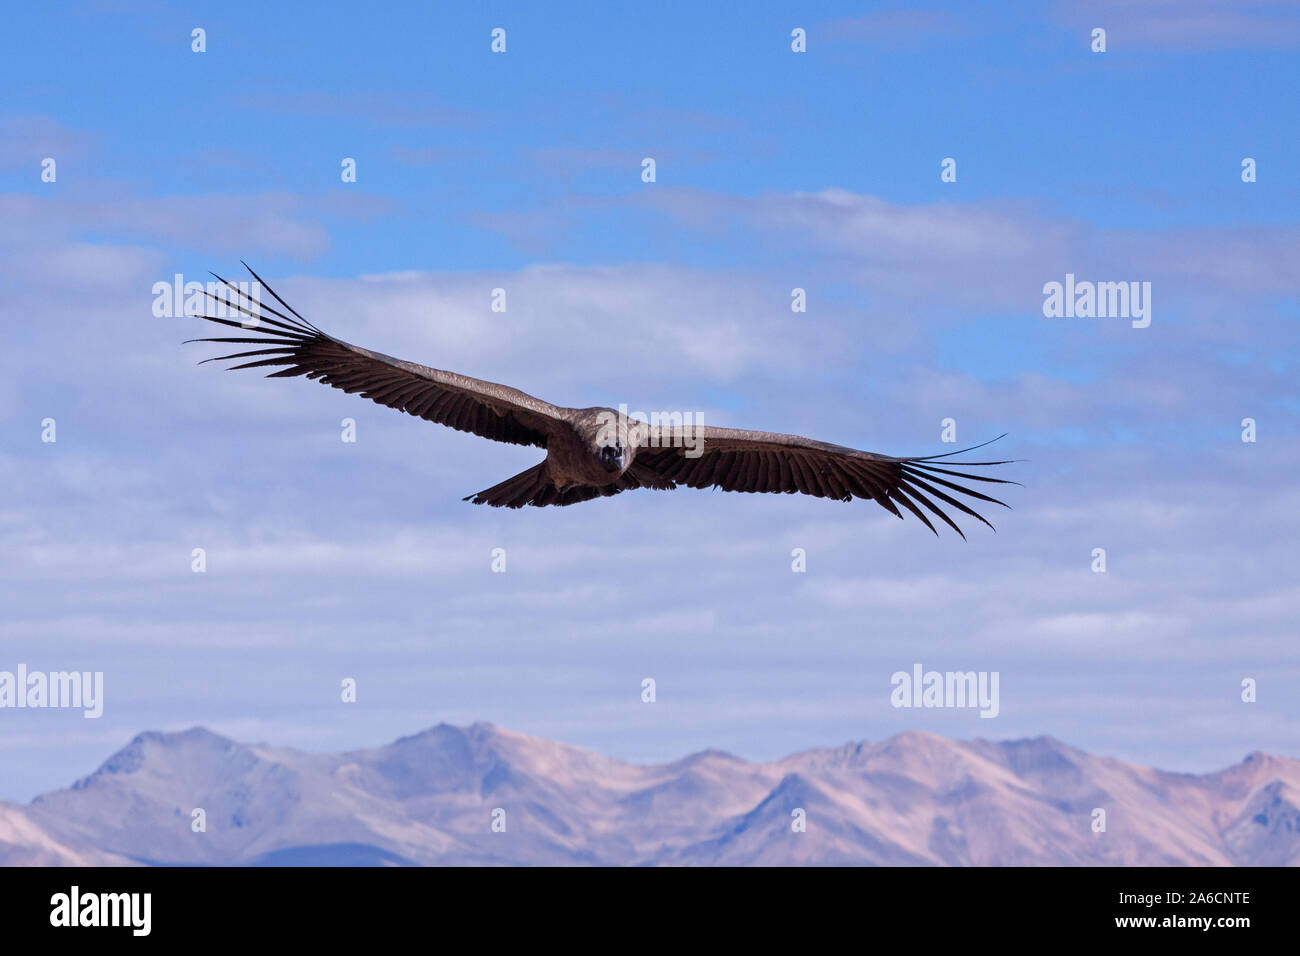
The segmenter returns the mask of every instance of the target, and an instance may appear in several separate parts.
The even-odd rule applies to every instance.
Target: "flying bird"
[[[965,537],[944,506],[993,526],[955,493],[983,503],[1010,506],[965,484],[971,482],[1012,484],[1016,482],[957,470],[1010,464],[1006,461],[951,461],[952,457],[982,446],[926,457],[893,457],[792,435],[700,425],[651,425],[602,407],[570,408],[557,406],[507,386],[401,360],[336,339],[300,315],[245,263],[245,267],[285,311],[270,307],[214,273],[221,286],[204,294],[244,318],[236,319],[206,314],[191,316],[238,329],[242,335],[193,339],[187,341],[260,346],[203,361],[253,359],[230,368],[283,367],[266,377],[306,377],[412,415],[495,441],[545,448],[547,457],[534,467],[462,500],[499,507],[565,506],[634,489],[719,488],[725,491],[797,493],[843,501],[872,500],[901,519],[900,505],[937,534],[931,514]]]

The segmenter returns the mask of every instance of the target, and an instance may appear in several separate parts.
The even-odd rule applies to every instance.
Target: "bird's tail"
[[[527,504],[534,503],[548,489],[555,491],[544,461],[490,488],[468,496],[463,499],[478,504],[486,504],[496,507],[520,508]]]
[[[556,488],[545,461],[490,488],[461,499],[475,503],[515,509],[523,507],[565,506],[598,498],[615,495],[625,490],[640,488],[673,488],[674,484],[659,477],[649,469],[635,463],[616,481],[606,485],[579,485],[567,487],[563,490]]]

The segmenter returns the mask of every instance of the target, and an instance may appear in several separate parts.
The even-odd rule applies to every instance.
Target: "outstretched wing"
[[[970,506],[952,495],[956,493],[978,501],[1009,507],[1003,502],[967,486],[966,482],[1017,484],[1010,481],[953,469],[1007,465],[1008,461],[955,462],[947,459],[984,446],[979,445],[941,455],[904,458],[886,456],[791,435],[705,426],[696,430],[676,428],[649,428],[649,447],[639,447],[634,460],[670,482],[696,488],[718,487],[725,491],[795,493],[846,501],[858,498],[873,500],[900,518],[900,504],[938,534],[926,513],[927,510],[965,537],[942,505],[993,526]],[[701,439],[702,454],[688,458],[689,444]]]
[[[266,377],[303,376],[421,418],[500,442],[545,447],[552,431],[561,421],[561,409],[516,389],[412,363],[346,343],[325,333],[299,315],[249,267],[256,280],[291,316],[244,295],[235,285],[216,275],[223,286],[219,295],[205,293],[223,307],[217,315],[193,316],[240,330],[242,335],[195,339],[191,341],[261,346],[253,349],[207,359],[211,361],[254,358],[231,369],[284,366]]]

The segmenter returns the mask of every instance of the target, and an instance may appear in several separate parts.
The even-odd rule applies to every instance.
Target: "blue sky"
[[[710,745],[758,758],[918,727],[958,737],[1051,734],[1088,749],[1180,770],[1216,768],[1258,748],[1295,755],[1297,415],[1299,15],[1293,3],[1143,3],[936,5],[748,4],[744,15],[687,4],[292,5],[103,3],[9,10],[0,127],[0,211],[6,347],[0,365],[0,476],[5,480],[1,667],[105,670],[106,716],[0,711],[0,798],[19,799],[68,782],[141,729],[203,724],[236,737],[325,749],[374,744],[436,722],[482,719],[632,759],[667,759]],[[789,431],[887,453],[936,453],[943,418],[955,417],[962,444],[1000,435],[1020,481],[997,532],[940,540],[869,505],[683,491],[517,514],[470,507],[459,499],[535,463],[530,451],[474,440],[299,380],[276,383],[203,366],[186,320],[151,315],[154,281],[235,273],[244,257],[304,313],[339,337],[428,364],[510,383],[560,404],[702,409],[713,423]],[[1000,717],[890,709],[888,675],[915,663],[1001,671]],[[1153,284],[1153,323],[1043,317],[1042,286],[1067,274]],[[336,702],[344,676],[361,682],[356,706]],[[489,573],[491,548],[507,548],[509,572]],[[659,703],[640,703],[642,677],[659,681]],[[357,444],[338,441],[341,418],[357,419]],[[1108,574],[1091,573],[1092,548],[1108,548]],[[791,548],[808,550],[808,573],[790,573]],[[790,313],[791,288],[807,289],[808,313]],[[1261,684],[1257,704],[1239,702],[1245,676]],[[211,570],[192,575],[188,554],[202,546]],[[495,287],[508,290],[506,314],[486,308]],[[57,419],[58,442],[39,441],[44,417]],[[506,29],[507,53],[489,51],[492,28]],[[1242,418],[1258,421],[1258,442],[1240,441]],[[340,182],[342,158],[357,160],[357,182]],[[943,158],[957,159],[957,182],[940,182]],[[1242,158],[1257,160],[1258,181],[1241,182]],[[807,53],[790,51],[793,28],[807,30]],[[43,158],[57,160],[57,182],[40,181]],[[1096,26],[1107,29],[1107,52],[1089,50]],[[190,51],[193,28],[206,29],[207,52]],[[656,158],[657,182],[640,180],[645,156]]]

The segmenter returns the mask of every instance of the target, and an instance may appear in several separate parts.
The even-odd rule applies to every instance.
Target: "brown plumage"
[[[612,408],[560,408],[513,388],[407,362],[335,339],[298,314],[249,268],[250,273],[289,315],[249,298],[220,276],[222,296],[207,295],[255,323],[207,315],[196,317],[241,330],[242,335],[189,340],[261,346],[204,361],[253,358],[232,368],[281,367],[267,377],[304,376],[421,418],[493,440],[548,449],[544,462],[464,500],[504,507],[568,505],[637,488],[716,487],[725,491],[797,493],[845,501],[857,498],[874,501],[901,518],[900,505],[935,531],[927,512],[963,534],[942,505],[988,524],[980,514],[952,494],[1005,507],[1003,502],[958,482],[1015,483],[954,469],[1009,464],[1005,461],[953,462],[948,459],[971,449],[926,457],[891,457],[790,435],[715,427],[660,427],[622,419]]]

